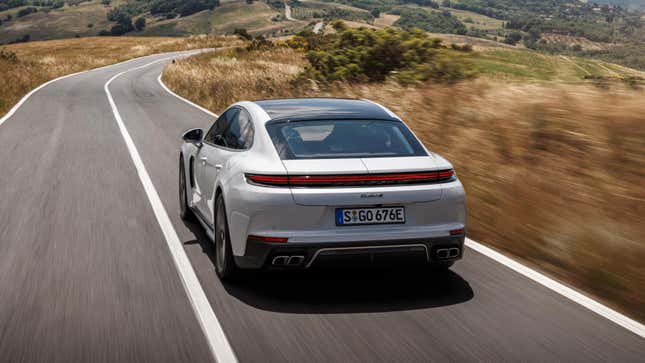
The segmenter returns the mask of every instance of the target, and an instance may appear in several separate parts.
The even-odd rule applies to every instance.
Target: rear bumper
[[[269,243],[248,239],[244,256],[235,256],[235,262],[240,268],[251,269],[267,268],[284,269],[300,269],[326,267],[390,266],[405,264],[428,264],[455,261],[462,258],[465,235],[445,237],[418,239],[321,243]]]

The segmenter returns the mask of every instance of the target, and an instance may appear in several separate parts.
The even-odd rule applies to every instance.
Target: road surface
[[[291,6],[289,5],[285,2],[285,18],[288,20],[295,21],[296,19],[292,17],[291,12]]]
[[[415,271],[388,273],[373,271],[361,273],[253,274],[237,285],[222,285],[214,274],[213,249],[197,226],[183,223],[178,216],[177,180],[180,134],[190,127],[209,127],[213,117],[166,92],[157,80],[168,55],[155,55],[61,79],[35,92],[0,128],[0,326],[0,355],[3,361],[92,362],[111,361],[210,362],[214,358],[166,239],[141,178],[106,95],[105,83],[117,74],[133,69],[111,80],[109,92],[154,187],[176,233],[201,286],[239,362],[418,361],[445,360],[464,361],[599,361],[636,362],[645,358],[645,340],[631,332],[473,250],[448,273],[433,276]]]

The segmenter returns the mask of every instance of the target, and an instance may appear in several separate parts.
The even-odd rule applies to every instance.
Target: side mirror
[[[185,132],[182,137],[184,141],[198,145],[201,144],[203,136],[204,131],[200,128],[194,128],[196,129],[191,129]]]

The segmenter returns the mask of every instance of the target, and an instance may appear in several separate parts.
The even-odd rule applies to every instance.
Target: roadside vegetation
[[[184,38],[99,37],[24,43],[8,45],[0,48],[0,85],[0,115],[4,115],[16,102],[32,89],[45,82],[63,75],[107,65],[133,58],[161,52],[216,47],[229,42],[235,45],[236,39],[220,37],[197,36]]]
[[[397,28],[373,29],[365,28],[351,29],[341,22],[332,24],[336,34],[321,36],[310,33],[304,33],[287,41],[288,46],[306,50],[306,57],[310,64],[300,77],[324,82],[341,81],[363,82],[370,81],[384,81],[388,75],[405,84],[432,79],[436,81],[454,81],[469,77],[467,59],[456,54],[459,51],[468,52],[472,50],[469,46],[448,48],[438,40],[429,38],[426,33],[420,30],[406,31]]]
[[[616,78],[600,84],[585,77],[578,65],[591,72],[607,72],[593,61],[542,55],[530,51],[496,50],[492,52],[460,51],[428,45],[429,52],[439,50],[454,58],[467,57],[479,75],[451,82],[431,77],[413,82],[401,82],[396,76],[398,71],[390,69],[383,77],[351,79],[332,76],[338,69],[321,70],[323,77],[312,71],[317,61],[310,62],[312,49],[325,52],[323,43],[367,35],[364,30],[350,33],[342,29],[328,40],[305,35],[283,43],[258,42],[244,49],[230,49],[183,59],[165,69],[162,80],[175,92],[218,113],[232,102],[267,98],[321,96],[368,98],[386,105],[406,120],[429,148],[452,160],[466,188],[469,210],[469,237],[494,247],[598,298],[644,322],[645,271],[641,266],[645,253],[645,224],[641,222],[645,204],[645,114],[645,91],[638,85],[630,85]],[[605,64],[630,74],[641,73]],[[389,36],[373,30],[373,37]]]

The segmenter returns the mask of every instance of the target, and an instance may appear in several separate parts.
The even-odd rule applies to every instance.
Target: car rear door
[[[230,159],[249,149],[252,145],[254,136],[254,131],[250,115],[247,111],[240,107],[235,106],[229,109],[220,118],[218,127],[214,131],[212,136],[206,140],[204,150],[200,153],[201,171],[200,177],[202,180],[201,187],[204,194],[204,202],[201,207],[201,214],[212,221],[214,214],[214,208],[215,188],[220,180],[227,174],[230,163]]]
[[[222,155],[221,149],[224,144],[224,134],[232,120],[236,118],[239,112],[238,108],[234,107],[228,109],[222,114],[204,137],[203,144],[197,154],[197,159],[195,163],[195,171],[196,187],[195,193],[199,193],[199,197],[194,199],[196,201],[195,205],[203,218],[207,219],[207,223],[213,223],[214,188],[218,172],[222,169],[225,161],[225,155]]]

